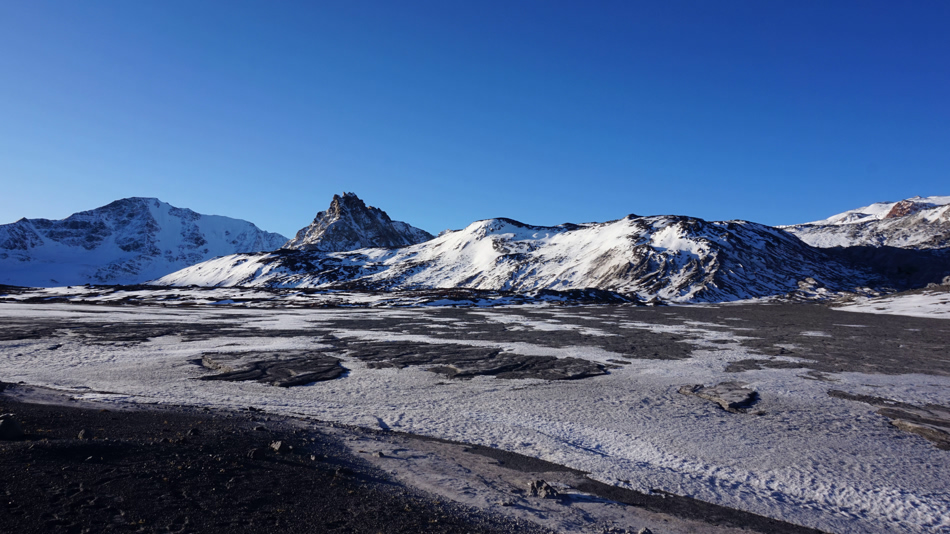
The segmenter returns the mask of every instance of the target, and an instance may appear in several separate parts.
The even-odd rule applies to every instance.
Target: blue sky
[[[745,219],[770,224],[804,222],[877,201],[950,192],[950,2],[747,2],[359,1],[332,2],[90,1],[0,2],[0,224],[26,217],[59,218],[127,196],[154,196],[181,207],[251,220],[265,229],[291,235],[327,206],[332,194],[350,190],[397,218],[433,232],[503,215],[535,224],[610,220],[629,214],[685,214],[711,219]]]

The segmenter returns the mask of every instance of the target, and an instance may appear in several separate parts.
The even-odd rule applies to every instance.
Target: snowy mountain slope
[[[475,222],[462,230],[443,234],[427,242],[394,250],[377,248],[331,253],[286,250],[268,254],[239,254],[212,260],[157,279],[154,283],[164,285],[350,288],[394,290],[454,287],[525,292],[543,289],[564,290],[594,288],[672,301],[724,301],[787,293],[799,288],[799,283],[809,278],[830,289],[845,290],[869,283],[867,274],[844,266],[782,230],[744,221],[711,222],[681,216],[629,217],[609,222],[539,228],[508,219],[492,219]]]
[[[299,231],[295,237],[284,244],[283,248],[327,252],[338,252],[370,247],[398,247],[416,244],[432,239],[432,234],[399,221],[392,221],[384,211],[366,204],[353,193],[345,193],[341,196],[335,194],[328,210],[319,212],[312,223]]]
[[[796,225],[779,227],[792,233],[810,245],[823,248],[860,246],[912,248],[917,249],[937,249],[950,247],[950,196],[932,196],[928,197],[915,197],[896,202],[878,203],[841,213],[820,221]]]
[[[154,198],[126,198],[93,210],[76,213],[62,220],[26,219],[0,226],[0,284],[35,286],[73,285],[86,283],[101,284],[126,284],[139,283],[214,257],[239,252],[251,252],[276,249],[287,237],[261,230],[250,222],[221,216],[203,215],[188,209],[177,208]]]

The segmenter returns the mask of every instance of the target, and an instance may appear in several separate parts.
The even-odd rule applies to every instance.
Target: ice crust
[[[950,290],[925,291],[909,294],[902,294],[873,298],[859,298],[853,303],[834,308],[843,311],[883,314],[903,315],[930,318],[950,319]]]

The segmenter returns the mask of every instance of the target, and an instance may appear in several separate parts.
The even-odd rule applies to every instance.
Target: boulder
[[[542,498],[556,498],[560,495],[558,491],[543,480],[538,480],[530,483],[529,486],[529,494],[532,496]]]
[[[759,400],[759,395],[755,390],[749,389],[745,383],[739,382],[724,382],[714,386],[694,385],[682,386],[678,392],[685,395],[693,395],[714,402],[727,411],[733,413],[744,413]]]

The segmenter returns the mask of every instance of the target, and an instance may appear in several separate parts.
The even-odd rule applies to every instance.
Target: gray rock
[[[693,395],[714,402],[727,411],[734,413],[744,413],[759,400],[759,395],[755,390],[749,389],[745,383],[739,382],[724,382],[714,386],[694,385],[682,386],[678,392],[685,395]]]
[[[274,441],[269,446],[274,452],[281,453],[285,453],[291,451],[292,447],[285,443],[281,441]]]
[[[24,438],[24,433],[21,426],[18,421],[14,418],[13,414],[4,414],[0,416],[0,440],[18,440]]]
[[[560,495],[558,491],[543,480],[538,480],[530,483],[529,486],[529,494],[532,496],[542,498],[556,498]]]

